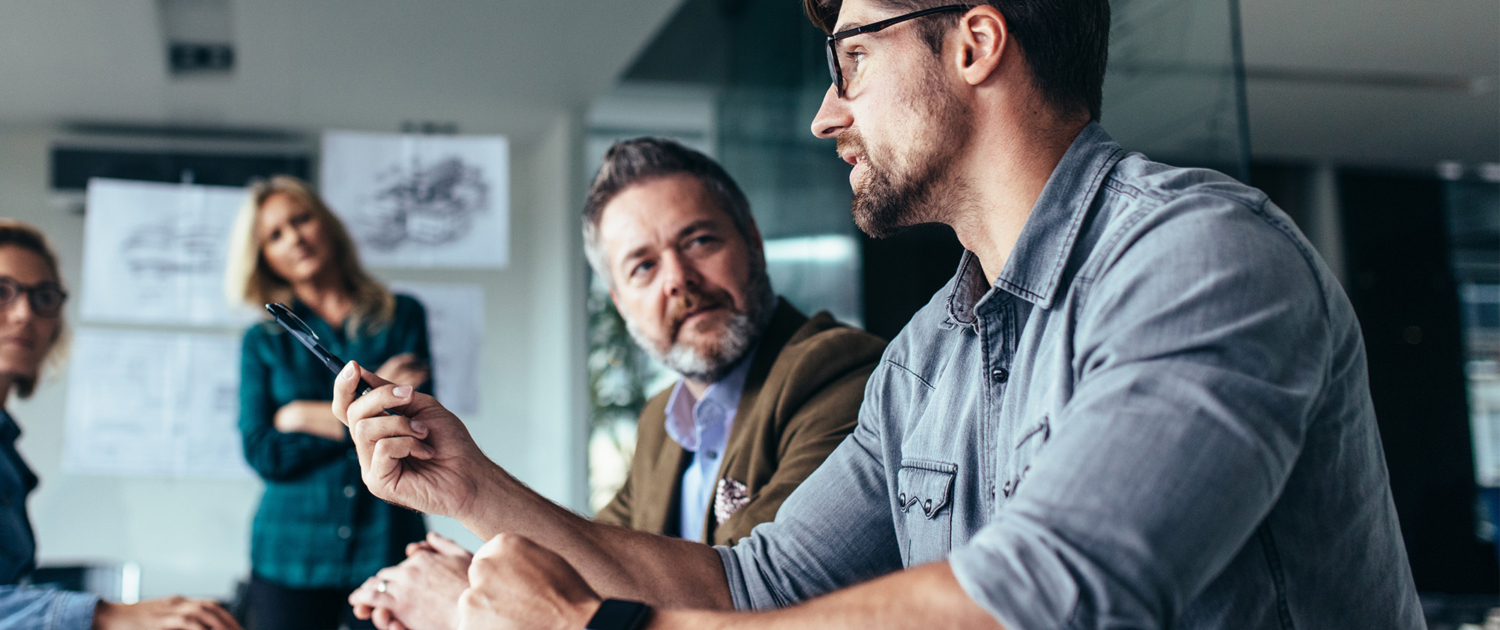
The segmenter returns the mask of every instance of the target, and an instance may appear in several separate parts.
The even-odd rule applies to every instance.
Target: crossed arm
[[[902,572],[786,610],[759,614],[735,613],[724,568],[716,551],[707,545],[595,523],[545,499],[485,457],[458,418],[430,397],[391,384],[351,362],[335,382],[334,414],[351,428],[365,483],[377,497],[420,511],[451,516],[488,541],[469,566],[469,587],[460,599],[458,619],[461,628],[553,628],[573,630],[583,627],[604,598],[632,599],[652,604],[656,609],[651,628],[861,628],[906,627],[916,624],[963,628],[997,628],[999,624],[964,593],[945,562]],[[377,388],[355,400],[354,391],[360,377]]]

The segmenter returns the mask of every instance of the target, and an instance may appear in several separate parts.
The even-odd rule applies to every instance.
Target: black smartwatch
[[[637,630],[644,626],[651,608],[644,603],[624,600],[606,599],[586,625],[585,630]]]

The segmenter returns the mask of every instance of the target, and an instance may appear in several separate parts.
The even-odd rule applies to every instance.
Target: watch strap
[[[601,604],[599,608],[587,624],[584,630],[638,630],[643,627],[651,609],[647,604],[628,600],[606,599]]]

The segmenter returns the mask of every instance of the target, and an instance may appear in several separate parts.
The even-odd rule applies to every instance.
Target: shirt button
[[[704,454],[706,458],[711,459],[717,459],[719,455],[716,451],[712,450],[707,450]]]
[[[350,527],[346,526],[340,526],[337,531],[338,537],[342,539],[349,539],[352,535],[352,531]]]
[[[899,494],[898,500],[902,507],[905,508],[907,501],[907,496],[904,492]]]
[[[996,368],[992,373],[993,380],[999,383],[1004,383],[1008,381],[1009,372],[1003,368]]]
[[[344,487],[343,493],[346,498],[352,498],[356,495],[356,491],[355,486],[349,485]]]
[[[932,507],[932,503],[931,499],[927,499],[924,504],[924,511],[930,512]]]

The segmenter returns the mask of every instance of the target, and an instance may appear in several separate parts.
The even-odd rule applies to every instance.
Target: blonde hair
[[[313,214],[321,222],[331,248],[331,263],[340,274],[354,305],[344,325],[345,332],[352,336],[378,331],[391,322],[395,308],[395,298],[382,284],[366,272],[360,264],[355,245],[341,221],[335,216],[307,182],[291,176],[277,176],[251,184],[248,197],[238,213],[232,235],[224,285],[226,298],[233,304],[246,303],[258,308],[269,302],[290,303],[294,297],[291,285],[272,270],[264,259],[262,244],[256,230],[260,212],[267,200],[277,194],[286,195]]]
[[[5,218],[0,220],[0,247],[10,246],[20,248],[38,255],[45,262],[59,286],[63,284],[56,255],[46,237],[41,231],[27,223],[18,220]],[[60,312],[57,317],[57,325],[40,365],[59,368],[67,355],[67,328],[64,315]],[[39,368],[36,373],[17,377],[12,384],[21,399],[30,398],[38,381]]]

